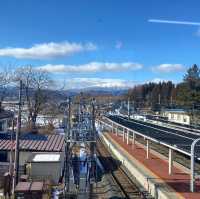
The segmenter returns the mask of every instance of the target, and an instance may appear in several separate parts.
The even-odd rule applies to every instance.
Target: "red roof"
[[[60,152],[64,150],[64,136],[62,135],[57,134],[51,135],[30,135],[30,134],[27,136],[25,136],[20,139],[20,150],[24,151],[28,151],[47,152]],[[13,150],[15,146],[15,142],[14,140],[12,144],[12,141],[6,137],[0,137],[0,150],[11,150],[11,149],[13,145]]]

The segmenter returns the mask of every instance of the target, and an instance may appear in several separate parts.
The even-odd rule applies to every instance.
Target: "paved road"
[[[175,147],[184,151],[190,153],[190,147],[192,143],[195,139],[200,138],[200,136],[178,130],[173,129],[166,127],[159,126],[155,124],[151,124],[146,122],[135,120],[129,120],[120,116],[112,115],[107,117],[109,118],[109,119],[120,124],[136,131],[142,134],[150,137],[155,139],[159,141]],[[200,159],[200,144],[199,142],[199,146],[196,147],[196,154]]]

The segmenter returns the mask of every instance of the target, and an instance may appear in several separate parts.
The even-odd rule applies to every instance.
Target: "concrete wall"
[[[0,163],[0,188],[2,188],[3,182],[3,177],[6,171],[7,173],[9,170],[9,163],[1,162]]]
[[[19,158],[19,165],[22,166],[26,163],[30,156],[31,157],[32,156],[32,152],[28,151],[30,152],[22,151],[20,151]],[[8,158],[7,160],[9,163],[10,159],[10,152],[8,152],[8,154],[7,158]],[[14,153],[13,151],[13,156],[12,156],[14,159]]]
[[[142,165],[140,164],[132,158],[129,158],[127,154],[124,153],[119,147],[115,145],[102,134],[101,135],[101,136],[105,143],[108,147],[111,152],[118,158],[128,170],[138,181],[151,195],[157,199],[178,199],[177,194],[173,193],[172,191],[168,190],[166,184],[165,185],[163,184],[164,182],[160,180],[159,183],[156,176],[152,174],[152,175],[147,174],[145,171],[145,170],[140,169],[142,168]],[[157,181],[155,180],[153,179],[157,179]]]

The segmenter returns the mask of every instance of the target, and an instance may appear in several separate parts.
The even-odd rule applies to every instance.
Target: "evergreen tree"
[[[199,67],[195,64],[193,66],[188,69],[186,74],[184,77],[183,82],[177,85],[177,100],[178,104],[182,106],[184,108],[188,109],[189,114],[192,116],[192,123],[196,123],[196,118],[200,117],[199,116],[200,97],[200,71]]]
[[[185,82],[189,85],[190,89],[194,89],[193,90],[197,89],[200,85],[200,71],[199,67],[195,64],[193,66],[188,69],[186,75],[184,77],[184,82]]]

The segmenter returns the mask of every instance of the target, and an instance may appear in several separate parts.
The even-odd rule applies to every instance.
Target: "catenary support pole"
[[[190,176],[190,191],[193,192],[195,191],[195,171],[194,173],[195,167],[195,145],[198,144],[196,143],[200,141],[200,138],[199,138],[195,140],[194,140],[191,146],[191,161]]]
[[[132,148],[135,148],[135,133],[133,133],[132,138]]]
[[[150,140],[146,139],[146,158],[149,159],[149,141]]]
[[[125,128],[123,128],[123,143],[125,140]]]
[[[114,133],[114,125],[112,121],[112,133]]]
[[[129,130],[127,130],[127,145],[129,145]]]
[[[169,171],[169,175],[172,175],[173,173],[173,151],[170,147],[169,150],[169,157],[168,161],[169,167],[168,165],[169,169],[168,167]]]

